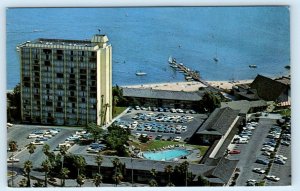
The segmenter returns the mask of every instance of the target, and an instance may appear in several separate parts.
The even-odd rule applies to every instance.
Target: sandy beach
[[[121,87],[134,88],[143,88],[148,89],[146,88],[161,90],[183,91],[189,92],[190,91],[196,91],[201,87],[206,87],[206,85],[205,85],[200,82],[192,81],[194,82],[184,82],[164,83],[151,84],[135,85],[123,86]],[[218,88],[225,89],[232,89],[232,86],[239,84],[251,83],[254,80],[252,79],[250,80],[242,80],[231,82],[233,81],[207,81],[210,85]]]

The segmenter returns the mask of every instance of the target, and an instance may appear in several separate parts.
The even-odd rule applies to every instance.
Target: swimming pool
[[[183,156],[189,155],[190,153],[190,152],[184,149],[170,149],[172,150],[167,150],[151,152],[144,152],[143,154],[144,158],[151,160],[170,160],[175,158],[179,158]]]

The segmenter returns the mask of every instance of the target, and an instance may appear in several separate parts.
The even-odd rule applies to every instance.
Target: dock
[[[187,81],[192,80],[200,82],[206,86],[209,87],[213,87],[204,80],[200,78],[200,74],[199,71],[195,71],[190,69],[187,67],[182,63],[178,63],[175,58],[171,58],[170,56],[169,61],[170,67],[177,70],[181,72],[186,76],[185,78]]]

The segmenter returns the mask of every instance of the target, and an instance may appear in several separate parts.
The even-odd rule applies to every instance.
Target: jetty
[[[177,71],[182,72],[186,77],[184,78],[188,81],[192,80],[200,82],[206,86],[208,87],[212,87],[209,83],[204,80],[200,78],[200,74],[199,71],[194,70],[196,71],[190,69],[182,63],[178,63],[175,58],[170,57],[169,60],[170,67],[177,70]]]

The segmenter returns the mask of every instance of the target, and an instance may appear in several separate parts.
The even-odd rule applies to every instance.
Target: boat
[[[290,65],[286,65],[285,67],[286,69],[290,69]]]
[[[168,60],[169,64],[176,64],[177,63],[175,58],[171,58],[173,57],[171,55]]]
[[[137,71],[136,74],[138,76],[143,76],[148,74],[146,73],[141,71]]]
[[[217,63],[218,62],[218,58],[216,57],[214,57],[213,60]]]
[[[255,65],[249,65],[249,68],[257,68],[257,66]]]

